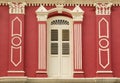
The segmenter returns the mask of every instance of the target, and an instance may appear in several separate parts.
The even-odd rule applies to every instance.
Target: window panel
[[[69,41],[69,30],[62,30],[62,41]]]
[[[58,54],[58,43],[51,43],[51,54]]]
[[[58,41],[58,30],[51,30],[51,41]]]
[[[69,54],[69,43],[62,43],[62,54]]]

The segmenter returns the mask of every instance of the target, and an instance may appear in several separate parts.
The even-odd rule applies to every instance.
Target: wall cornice
[[[69,6],[79,5],[84,6],[93,6],[95,2],[96,3],[97,2],[106,3],[110,2],[113,3],[113,6],[120,6],[120,0],[0,0],[0,5],[8,5],[8,2],[26,2],[27,4],[27,6],[38,6],[42,4],[43,5],[47,5],[51,6],[54,5],[61,4]]]

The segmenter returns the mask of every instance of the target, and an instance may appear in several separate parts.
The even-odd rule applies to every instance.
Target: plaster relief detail
[[[17,2],[8,2],[9,6],[9,13],[12,14],[25,14],[25,7],[26,3],[24,2],[19,3]]]
[[[11,60],[11,62],[16,68],[22,61],[22,24],[23,24],[21,19],[19,17],[15,17],[11,22],[11,58],[10,56]]]
[[[110,54],[109,56],[110,52],[109,54],[109,49],[100,49],[99,47],[99,63],[102,68],[105,69],[109,66],[110,62]]]
[[[72,12],[73,20],[76,21],[83,21],[83,16],[84,12],[78,5],[72,10],[71,14]]]
[[[96,15],[110,15],[111,13],[111,9],[112,3],[95,3],[94,5],[96,8]]]
[[[36,11],[37,17],[37,21],[46,21],[47,20],[48,12],[46,8],[41,5]]]

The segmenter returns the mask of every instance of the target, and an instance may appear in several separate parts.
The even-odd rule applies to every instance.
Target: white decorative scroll
[[[15,2],[10,2],[8,3],[9,5],[9,13],[12,14],[25,14],[25,7],[26,3],[24,2],[19,2],[21,3]]]

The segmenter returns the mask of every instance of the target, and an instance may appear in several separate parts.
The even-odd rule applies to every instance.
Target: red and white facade
[[[13,2],[15,1],[8,2],[6,1],[0,2],[0,42],[0,77],[9,79],[12,77],[24,78],[24,82],[28,78],[32,79],[36,78],[40,79],[43,78],[50,79],[48,78],[57,79],[61,79],[63,78],[68,79],[72,79],[96,78],[100,78],[102,77],[119,79],[120,75],[120,59],[119,61],[120,55],[120,27],[120,15],[119,17],[120,9],[118,1],[101,1],[96,2],[92,1],[91,2],[79,1],[77,5],[75,2],[71,3],[63,0],[59,3],[55,2],[50,2],[46,0],[46,2],[23,2]]]

